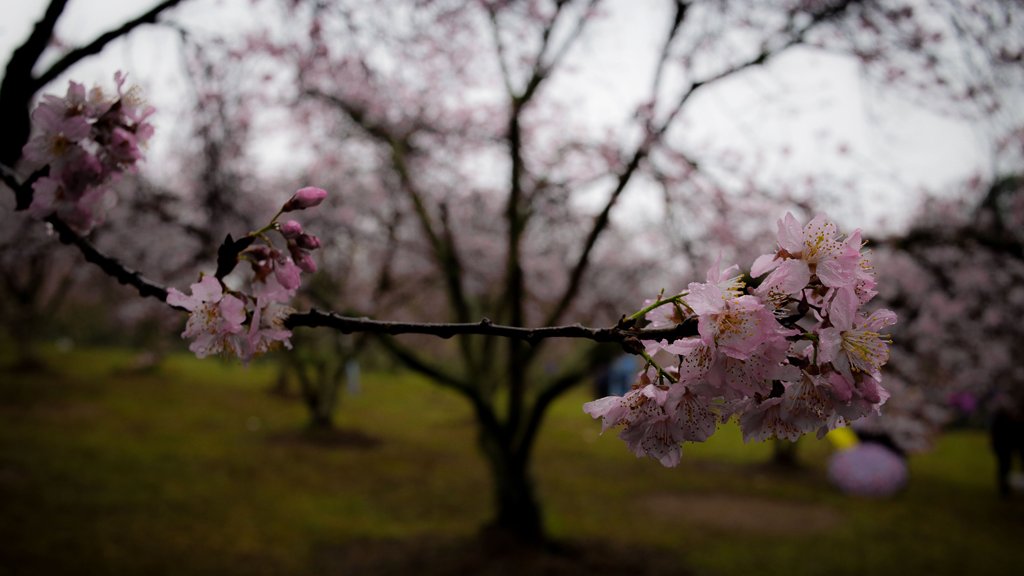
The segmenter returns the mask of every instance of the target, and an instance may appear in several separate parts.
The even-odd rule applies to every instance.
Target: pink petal
[[[778,241],[781,248],[794,255],[799,253],[803,248],[803,239],[804,237],[803,228],[794,216],[788,211],[784,218],[778,221]]]
[[[626,410],[622,397],[618,396],[608,396],[584,404],[583,411],[595,419],[602,418],[602,433],[608,429],[617,425],[621,419]]]
[[[775,254],[765,254],[758,257],[754,262],[751,268],[751,276],[756,278],[776,268],[783,260],[777,258]]]
[[[851,285],[856,279],[855,275],[857,262],[847,258],[830,258],[818,262],[815,271],[818,277],[825,286],[832,288],[837,288]]]
[[[206,275],[199,282],[192,285],[191,289],[193,297],[203,302],[216,302],[220,300],[223,294],[223,290],[219,281],[214,276]]]
[[[241,331],[243,322],[245,321],[244,303],[239,299],[231,295],[224,295],[219,304],[221,315],[224,320],[225,324],[223,331],[229,333],[237,333]]]
[[[170,305],[185,308],[186,310],[193,311],[196,307],[199,301],[193,297],[188,296],[174,288],[169,288],[166,302]]]
[[[821,364],[833,362],[836,359],[840,352],[842,341],[840,329],[833,327],[818,330],[818,360]]]
[[[799,295],[810,281],[811,276],[809,266],[801,260],[790,259],[781,262],[764,280],[757,290],[758,294],[771,299],[776,295]]]
[[[852,330],[856,316],[856,312],[860,305],[860,302],[852,288],[838,289],[828,306],[828,317],[834,327],[841,331]]]
[[[61,133],[69,140],[74,142],[88,137],[91,131],[91,127],[82,116],[74,116],[65,120],[60,127]]]
[[[703,315],[716,313],[721,311],[725,306],[722,290],[716,285],[712,283],[691,283],[688,287],[689,293],[684,299],[687,305],[698,315]]]
[[[886,309],[879,309],[872,313],[864,322],[864,326],[873,331],[878,331],[886,327],[893,325],[897,323],[897,316],[893,311]]]
[[[833,394],[837,400],[844,402],[851,401],[853,389],[851,383],[844,377],[837,373],[832,373],[829,377],[828,381],[832,388]]]

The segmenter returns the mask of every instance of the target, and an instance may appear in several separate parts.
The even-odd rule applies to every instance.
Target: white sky
[[[986,166],[987,158],[974,130],[966,123],[939,116],[885,94],[861,80],[852,60],[799,48],[770,61],[768,65],[715,85],[696,95],[684,119],[692,137],[741,150],[790,148],[790,155],[772,162],[771,171],[801,174],[825,162],[828,172],[839,175],[884,174],[903,189],[940,189]],[[595,36],[573,55],[602,59],[601,74],[592,73],[578,81],[557,83],[548,88],[580,93],[575,115],[588,121],[613,121],[629,114],[648,86],[650,71],[636,70],[636,62],[650,62],[667,26],[663,2],[650,2],[641,10],[633,0],[610,0],[611,17],[596,24]],[[62,93],[69,77],[89,85],[97,83],[110,87],[114,70],[128,71],[132,81],[141,84],[158,111],[155,121],[158,132],[152,144],[148,171],[160,177],[160,158],[174,142],[175,118],[183,81],[176,32],[149,25],[108,46],[100,56],[86,60],[48,91]],[[157,0],[72,0],[57,29],[62,42],[78,46],[155,4]],[[187,0],[172,12],[175,21],[208,28],[229,21],[233,27],[248,21],[248,0]],[[5,64],[13,48],[22,42],[46,6],[43,0],[24,0],[6,5],[0,25],[0,58]],[[910,213],[905,197],[880,186],[863,204],[883,206],[888,216]],[[275,169],[285,156],[281,146],[268,143],[264,165]],[[850,153],[844,156],[833,153],[840,144],[849,147]],[[880,216],[870,210],[857,218]]]

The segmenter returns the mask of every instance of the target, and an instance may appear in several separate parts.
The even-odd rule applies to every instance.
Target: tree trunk
[[[482,440],[492,476],[495,504],[495,517],[484,529],[484,535],[506,542],[510,541],[517,545],[541,545],[547,542],[539,503],[535,494],[526,459],[512,450],[503,439],[495,438],[484,432]]]
[[[334,423],[332,415],[330,412],[325,412],[316,408],[315,410],[311,410],[311,415],[309,423],[310,429],[318,431],[327,430],[332,430],[334,427]]]
[[[799,463],[797,456],[797,442],[792,442],[780,439],[776,439],[772,441],[773,448],[771,464],[779,467],[788,468],[799,468]]]

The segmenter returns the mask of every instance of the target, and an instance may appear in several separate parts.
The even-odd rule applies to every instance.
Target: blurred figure
[[[857,443],[854,447],[836,453],[830,458],[828,466],[828,476],[831,482],[843,492],[850,495],[868,498],[885,498],[892,497],[905,487],[908,481],[909,473],[906,458],[885,445],[871,441]]]
[[[354,357],[351,357],[345,364],[345,368],[346,390],[348,394],[353,395],[360,393],[360,369],[358,360]]]
[[[630,354],[623,354],[616,358],[608,369],[607,376],[607,385],[609,395],[623,396],[630,390],[633,382],[636,378],[638,369],[636,357]]]
[[[1014,453],[1018,455],[1023,469],[1024,467],[1024,402],[1020,396],[1015,398],[1009,394],[1003,393],[995,399],[990,432],[991,445],[997,459],[997,480],[999,493],[1003,497],[1009,497],[1014,487],[1011,482],[1011,472]]]

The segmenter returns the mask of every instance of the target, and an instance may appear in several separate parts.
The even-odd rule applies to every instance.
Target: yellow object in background
[[[827,433],[826,437],[835,448],[840,451],[846,450],[855,446],[858,444],[858,439],[855,433],[849,428],[844,427],[833,429]]]

